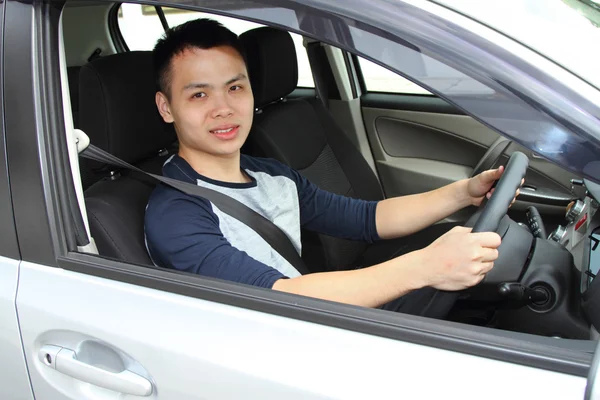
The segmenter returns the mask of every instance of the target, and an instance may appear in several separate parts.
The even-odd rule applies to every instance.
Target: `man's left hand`
[[[467,187],[468,195],[472,200],[472,204],[476,206],[480,205],[485,197],[489,199],[494,190],[492,187],[495,181],[499,179],[504,171],[504,166],[500,166],[499,168],[485,171],[474,177],[469,179]],[[518,188],[511,204],[513,204],[520,192]],[[520,186],[524,183],[523,179]]]

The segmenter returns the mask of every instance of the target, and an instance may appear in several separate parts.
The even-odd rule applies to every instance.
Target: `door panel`
[[[483,147],[449,132],[421,124],[387,117],[376,117],[375,122],[375,129],[381,142],[382,147],[386,154],[392,157],[414,158],[443,161],[460,165],[475,166],[485,151]]]
[[[46,365],[39,353],[44,345],[54,345],[73,350],[82,362],[95,363],[85,349],[91,345],[109,352],[117,362],[96,361],[96,368],[112,369],[113,373],[127,369],[153,383],[153,394],[147,398],[164,399],[235,399],[244,398],[273,399],[378,398],[447,398],[449,388],[457,388],[462,399],[480,399],[483,392],[491,394],[485,398],[505,399],[505,393],[487,392],[497,385],[497,377],[518,384],[521,397],[543,397],[547,399],[583,398],[586,377],[577,377],[339,329],[154,290],[63,270],[23,262],[17,302],[27,360],[36,397],[51,400],[100,398],[105,399],[133,398],[73,378]],[[436,385],[431,385],[431,376],[435,376]]]
[[[2,355],[2,362],[0,362],[0,398],[15,400],[33,400],[33,396],[24,357],[15,304],[18,276],[19,261],[0,256],[0,355]]]
[[[448,114],[363,107],[363,117],[383,186],[388,197],[418,193],[430,190],[469,176],[475,164],[497,137],[497,134],[467,116]],[[405,148],[401,156],[395,156],[397,148]],[[452,149],[465,148],[460,151],[445,151],[448,144]],[[471,152],[475,153],[468,156],[466,162],[462,155]],[[413,127],[418,127],[417,133]],[[413,128],[406,131],[406,127]]]
[[[366,129],[382,184],[387,196],[396,196],[418,193],[434,189],[460,179],[469,178],[474,167],[489,147],[500,135],[468,116],[438,106],[439,99],[414,96],[381,95],[363,95],[362,110]],[[531,164],[526,178],[527,191],[546,195],[545,197],[531,198],[529,202],[519,201],[512,207],[516,212],[532,204],[538,206],[543,214],[564,215],[564,205],[572,196],[570,192],[570,180],[576,176],[543,159],[536,157],[531,151],[516,143],[512,143],[505,152],[501,162],[506,163],[509,155],[514,151],[521,151],[528,155]],[[406,106],[406,97],[412,97],[416,102],[408,110],[396,108]],[[559,206],[548,202],[548,195],[561,199]],[[394,107],[393,98],[397,98],[399,102]],[[384,103],[380,102],[380,97],[388,98]],[[423,111],[415,111],[420,106]],[[390,108],[377,108],[383,105]],[[376,107],[369,107],[373,103]]]

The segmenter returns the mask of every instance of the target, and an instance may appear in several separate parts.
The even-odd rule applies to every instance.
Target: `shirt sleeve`
[[[220,230],[218,218],[207,200],[199,199],[175,198],[177,199],[156,199],[149,202],[145,217],[145,231],[147,246],[152,259],[156,265],[216,278],[267,288],[271,288],[277,279],[287,278],[277,270],[258,261],[230,244]]]
[[[380,240],[376,225],[376,213],[377,201],[368,201],[335,194],[319,188],[296,171],[291,170],[297,186],[300,206],[301,227],[320,233],[335,237],[372,243]]]

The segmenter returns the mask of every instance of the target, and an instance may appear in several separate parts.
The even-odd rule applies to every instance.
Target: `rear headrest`
[[[296,53],[293,39],[288,32],[269,27],[260,27],[243,33],[240,37],[246,51],[249,74],[254,96],[255,107],[259,108],[286,96],[296,88],[298,80],[298,67]]]
[[[91,143],[130,163],[135,163],[157,154],[162,149],[169,147],[177,139],[173,126],[164,122],[158,112],[155,102],[156,87],[153,69],[152,53],[138,51],[112,55],[96,59],[81,68],[79,79],[79,127],[91,138]]]

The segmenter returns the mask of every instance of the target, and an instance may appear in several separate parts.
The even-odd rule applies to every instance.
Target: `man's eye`
[[[195,94],[191,97],[195,98],[199,98],[206,97],[206,94],[204,92],[200,92]]]
[[[238,91],[242,89],[242,86],[240,85],[235,85],[229,88],[231,89],[229,90],[234,91]]]

